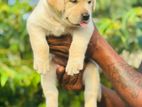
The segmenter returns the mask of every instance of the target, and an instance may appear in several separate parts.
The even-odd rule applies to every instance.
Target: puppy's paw
[[[37,70],[38,73],[44,75],[49,71],[49,60],[48,59],[44,59],[37,57],[39,58],[34,58],[34,69]]]
[[[68,75],[72,75],[80,73],[78,72],[83,69],[83,63],[84,65],[83,61],[77,60],[70,60],[72,61],[68,61],[68,63],[66,67],[66,71]]]

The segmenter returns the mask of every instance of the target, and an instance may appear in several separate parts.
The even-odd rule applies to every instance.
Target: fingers
[[[65,68],[63,66],[59,65],[57,65],[57,69],[58,73],[64,73]]]
[[[53,62],[54,62],[59,65],[65,66],[67,62],[67,59],[60,56],[54,56],[53,58]]]
[[[65,72],[64,70],[65,70],[63,66],[59,65],[55,66],[57,67],[56,70],[57,78],[60,84],[62,83],[63,77],[63,76]]]
[[[72,36],[71,35],[67,35],[65,36],[61,36],[60,38],[58,37],[52,36],[48,36],[47,39],[48,43],[52,46],[57,46],[61,45],[62,46],[66,46],[70,45],[72,40]]]
[[[81,90],[83,87],[82,78],[82,74],[80,71],[80,73],[73,76],[66,75],[68,74],[64,72],[66,71],[65,70],[64,66],[59,65],[55,66],[58,68],[56,68],[57,78],[59,82],[62,86],[64,88],[68,90]]]
[[[65,89],[70,90],[79,90],[83,89],[82,77],[82,73],[78,73],[80,74],[77,74],[73,76],[69,76],[66,74],[64,75],[62,85]]]
[[[79,90],[83,88],[82,77],[83,72],[81,71],[80,73],[73,76],[66,75],[68,74],[66,73],[65,72],[65,67],[64,66],[66,65],[67,59],[61,57],[57,57],[57,56],[53,58],[53,61],[57,64],[56,69],[57,78],[59,82],[59,84],[61,84],[63,88],[67,89],[68,90]]]

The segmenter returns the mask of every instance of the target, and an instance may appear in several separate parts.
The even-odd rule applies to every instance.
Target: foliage
[[[0,92],[0,97],[1,95],[0,102],[0,107],[11,107],[15,106],[20,107],[25,106],[32,102],[31,105],[35,103],[36,105],[37,100],[33,100],[35,96],[35,98],[42,97],[40,96],[33,95],[39,92],[38,86],[40,78],[39,77],[33,70],[31,66],[32,66],[31,51],[29,44],[28,37],[25,26],[25,15],[32,9],[28,2],[24,2],[20,3],[19,1],[16,1],[14,5],[12,5],[8,4],[8,1],[1,1],[0,4],[0,14],[1,12],[0,19],[0,85],[1,83]],[[16,98],[15,100],[16,96],[18,96],[17,99]],[[21,99],[20,103],[19,99]],[[35,105],[32,106],[35,107]]]
[[[107,39],[109,43],[111,43],[114,48],[120,53],[124,50],[132,51],[136,51],[137,50],[142,49],[142,11],[142,1],[137,0],[133,0],[129,1],[130,0],[121,1],[117,1],[115,0],[113,4],[113,2],[109,0],[107,1],[100,0],[99,2],[101,6],[101,3],[106,3],[105,8],[103,11],[103,7],[100,7],[97,12],[97,19],[99,17],[98,22],[97,20],[97,25],[100,31]],[[106,17],[104,17],[100,16],[98,12],[101,11],[101,13],[107,14]],[[107,2],[109,1],[109,5]],[[127,3],[127,7],[125,6]],[[107,9],[107,12],[106,11]]]
[[[0,0],[0,14],[1,12],[0,19],[0,107],[45,107],[44,98],[43,99],[41,88],[39,83],[40,79],[39,75],[35,73],[32,67],[32,54],[30,46],[26,29],[26,20],[32,9],[34,1],[32,0]],[[115,49],[120,53],[124,50],[131,52],[142,49],[142,0],[118,0],[120,1],[114,0],[115,1],[109,0],[98,0],[97,3],[97,8],[94,14],[95,21],[98,28],[102,34]],[[67,107],[80,107],[83,103],[83,93],[77,92],[67,92],[61,88],[60,93],[59,102],[59,106],[62,107],[69,105],[71,105]],[[104,79],[102,79],[103,83],[109,86],[111,85]],[[72,98],[72,101],[68,100]]]

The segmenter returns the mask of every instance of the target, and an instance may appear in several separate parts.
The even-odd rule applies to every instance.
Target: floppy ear
[[[64,0],[48,0],[49,5],[50,5],[55,9],[58,11],[60,11],[60,12],[64,10]]]

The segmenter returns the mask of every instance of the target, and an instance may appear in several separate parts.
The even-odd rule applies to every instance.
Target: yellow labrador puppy
[[[71,46],[69,50],[69,57],[66,69],[68,75],[73,75],[79,73],[79,71],[83,69],[83,65],[85,54],[88,44],[89,41],[93,32],[94,28],[92,20],[92,11],[93,5],[97,1],[93,0],[39,0],[39,2],[32,13],[28,19],[27,24],[27,26],[28,32],[30,36],[30,40],[33,51],[34,59],[34,69],[36,69],[41,75],[41,82],[44,94],[45,94],[46,99],[46,103],[48,107],[58,107],[58,91],[56,87],[56,65],[51,61],[52,57],[49,52],[49,47],[46,40],[46,36],[52,34],[56,36],[60,36],[60,35],[68,33],[72,34],[73,38],[73,40]],[[83,79],[85,87],[85,107],[97,107],[97,99],[99,99],[101,95],[100,94],[100,83],[99,74],[96,65],[91,62],[87,65],[85,72],[84,73]]]

